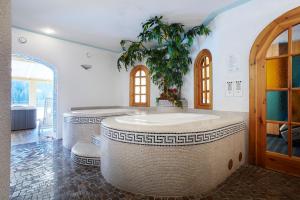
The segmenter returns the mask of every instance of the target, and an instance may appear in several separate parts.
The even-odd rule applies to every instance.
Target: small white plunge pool
[[[182,124],[199,121],[208,120],[219,119],[220,117],[216,115],[203,114],[187,113],[163,113],[161,114],[152,114],[142,115],[124,116],[116,117],[115,120],[120,123],[127,124],[135,125],[139,125],[154,126],[152,125],[159,126],[164,126],[169,125]]]
[[[123,190],[138,194],[142,194],[152,196],[167,197],[197,195],[205,193],[213,189],[222,182],[245,162],[245,124],[242,119],[234,115],[228,117],[213,115],[193,113],[163,113],[159,114],[154,114],[123,116],[112,117],[104,119],[101,123],[101,172],[107,182]]]

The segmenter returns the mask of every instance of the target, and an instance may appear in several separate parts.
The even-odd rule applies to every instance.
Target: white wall
[[[115,54],[110,52],[84,46],[73,43],[18,29],[12,28],[12,53],[19,53],[39,59],[52,65],[57,68],[58,88],[58,128],[57,137],[61,137],[62,132],[62,114],[67,111],[72,107],[89,106],[110,106],[119,105],[116,87],[116,82],[115,78],[117,73]],[[88,71],[84,70],[79,66],[82,64],[89,64],[94,65],[92,69]],[[21,36],[27,38],[28,42],[24,44],[19,43],[17,39]],[[88,51],[91,56],[89,59],[86,55]]]
[[[249,57],[251,48],[256,38],[263,29],[275,19],[286,12],[300,5],[300,0],[252,0],[252,1],[223,13],[215,18],[209,25],[212,31],[211,35],[206,38],[201,38],[195,45],[192,54],[193,61],[202,49],[206,48],[211,51],[213,59],[213,106],[214,110],[227,111],[236,111],[249,112]],[[244,83],[243,87],[244,91],[243,97],[225,97],[225,80],[242,80]],[[188,99],[189,107],[193,107],[194,102],[193,79],[193,67],[192,65],[189,73],[185,78],[185,83],[183,89],[183,96]],[[239,66],[239,70],[232,73],[228,72],[228,60],[231,55],[235,55],[237,62],[237,66]]]
[[[251,48],[256,38],[263,29],[275,19],[286,12],[300,5],[300,0],[263,0],[253,0],[242,5],[227,11],[217,16],[209,25],[213,32],[207,37],[202,37],[196,40],[191,52],[191,56],[193,61],[201,50],[206,48],[211,51],[213,59],[213,109],[220,111],[228,111],[249,112],[249,57]],[[194,63],[191,64],[189,73],[184,78],[184,83],[182,91],[182,96],[187,99],[190,108],[194,108]],[[225,97],[225,82],[229,80],[243,80],[243,97]],[[128,92],[129,76],[126,72],[122,72],[118,79],[120,88],[119,93],[119,99],[122,99],[122,105],[128,105]],[[155,98],[159,96],[159,92],[156,86],[151,85],[151,106],[155,106]],[[231,72],[228,69],[230,55],[234,57],[239,70]]]
[[[11,45],[10,16],[10,0],[1,0],[0,3],[0,65],[0,148],[1,146],[0,155],[0,199],[9,199],[9,187],[10,165],[10,88],[11,84],[10,69],[10,55]]]

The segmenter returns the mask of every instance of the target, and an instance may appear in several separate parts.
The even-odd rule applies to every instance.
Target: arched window
[[[142,106],[149,107],[150,105],[150,81],[149,72],[148,68],[142,65],[138,65],[131,70],[130,77],[130,106]]]
[[[208,109],[212,109],[212,57],[210,51],[206,49],[203,49],[198,55],[195,61],[194,74],[194,100],[195,108]]]

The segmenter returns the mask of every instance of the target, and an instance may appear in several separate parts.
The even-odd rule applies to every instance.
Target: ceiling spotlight
[[[86,70],[88,70],[92,68],[92,65],[82,64],[84,65],[81,65],[82,68]]]
[[[55,30],[54,30],[50,28],[44,28],[40,30],[46,34],[55,34],[56,33]]]

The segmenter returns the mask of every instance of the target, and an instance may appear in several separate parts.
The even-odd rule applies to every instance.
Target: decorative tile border
[[[68,123],[77,124],[100,124],[101,122],[104,118],[105,117],[83,117],[72,116],[68,117],[64,117],[64,122]]]
[[[83,165],[94,166],[100,166],[100,157],[89,157],[79,156],[73,153],[71,153],[71,157],[72,161],[76,163],[77,164]]]
[[[116,141],[126,143],[136,144],[140,145],[163,146],[180,146],[201,144],[208,143],[221,139],[228,136],[239,132],[245,130],[245,123],[243,122],[230,125],[217,129],[212,130],[195,132],[177,133],[160,133],[142,132],[124,131],[111,128],[101,125],[101,134],[110,139]]]
[[[64,122],[68,123],[77,124],[101,124],[101,121],[106,118],[108,117],[112,117],[128,115],[126,114],[119,114],[117,115],[100,116],[91,117],[89,116],[68,116],[64,117]]]

